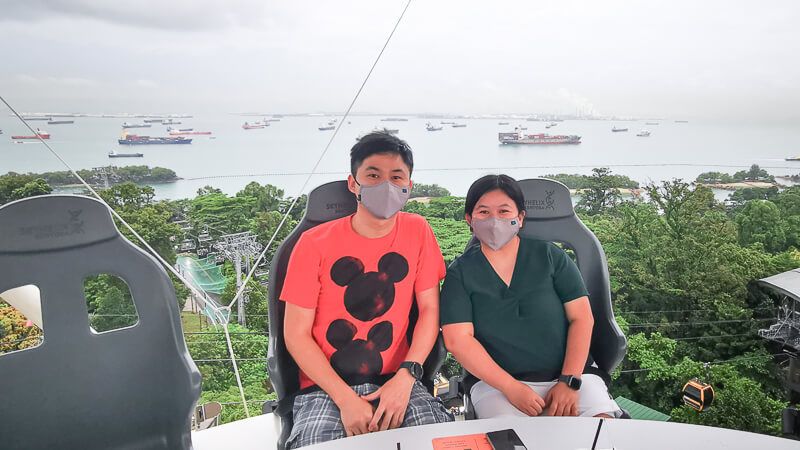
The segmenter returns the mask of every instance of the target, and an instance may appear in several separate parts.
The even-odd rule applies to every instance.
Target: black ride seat
[[[590,357],[597,367],[594,371],[609,383],[611,374],[624,358],[627,346],[627,340],[616,322],[612,308],[609,277],[607,263],[604,251],[597,237],[588,229],[574,212],[569,189],[562,183],[550,179],[537,178],[518,181],[525,197],[526,214],[523,227],[519,235],[561,244],[565,250],[573,250],[576,262],[589,293],[589,298],[594,318],[594,325],[590,347]],[[460,391],[464,395],[467,417],[472,418],[474,413],[468,400],[469,390],[477,379],[466,373]],[[474,235],[467,246],[479,245]]]
[[[298,239],[303,232],[325,222],[347,216],[356,212],[357,204],[355,197],[348,189],[345,181],[335,181],[317,187],[308,196],[306,211],[300,222],[278,248],[273,258],[270,268],[268,296],[269,306],[269,341],[267,364],[271,382],[279,400],[277,404],[265,404],[263,412],[273,411],[280,418],[281,429],[278,441],[278,449],[283,450],[293,424],[292,404],[294,395],[300,390],[298,367],[286,348],[283,334],[285,305],[279,298],[283,285],[290,255]],[[447,355],[441,334],[424,364],[425,376],[423,383],[432,393],[434,378]],[[413,315],[416,308],[412,308]]]
[[[49,195],[20,200],[0,207],[0,292],[26,285],[36,285],[40,293],[44,339],[39,347],[0,355],[0,394],[4,407],[0,409],[0,447],[12,449],[45,448],[119,449],[191,449],[191,418],[200,395],[201,376],[186,348],[174,288],[164,269],[155,259],[125,239],[116,228],[107,207],[97,200],[83,196]],[[98,334],[90,330],[83,280],[94,274],[114,274],[125,280],[129,286],[139,322],[129,327]]]

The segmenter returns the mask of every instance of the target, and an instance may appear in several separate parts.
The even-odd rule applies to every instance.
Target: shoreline
[[[768,188],[772,187],[785,188],[788,187],[776,182],[750,181],[741,181],[743,182],[725,183],[691,183],[697,186],[703,186],[715,189],[720,189],[734,191],[738,189],[751,188]]]

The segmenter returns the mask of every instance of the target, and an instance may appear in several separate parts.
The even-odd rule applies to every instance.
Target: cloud
[[[27,74],[18,74],[12,78],[19,83],[34,85],[42,85],[46,84],[51,85],[56,85],[64,87],[90,87],[98,85],[98,81],[92,79],[73,77],[37,77]]]
[[[260,0],[172,0],[165,2],[158,0],[137,0],[133,2],[117,2],[105,0],[28,0],[24,2],[5,2],[0,22],[42,22],[58,17],[68,16],[77,19],[91,19],[103,22],[132,27],[163,29],[200,30],[257,26],[265,22],[266,1]]]

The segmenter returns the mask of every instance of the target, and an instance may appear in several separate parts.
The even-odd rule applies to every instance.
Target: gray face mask
[[[496,251],[502,248],[510,242],[518,233],[520,229],[520,221],[518,217],[510,219],[506,219],[494,217],[483,219],[473,219],[471,224],[475,237],[482,243]]]
[[[359,202],[375,217],[381,219],[387,219],[393,216],[402,209],[409,199],[410,193],[410,188],[397,186],[388,181],[373,185],[360,185],[360,193],[358,197]]]

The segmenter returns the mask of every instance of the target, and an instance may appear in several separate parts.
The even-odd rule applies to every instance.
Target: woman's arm
[[[591,338],[594,322],[588,297],[584,296],[564,304],[565,313],[569,323],[565,358],[562,367],[562,374],[566,375],[581,376],[588,357]],[[550,408],[549,414],[557,416],[568,415],[577,416],[578,392],[571,389],[564,383],[559,382],[547,393],[546,402]]]
[[[514,378],[494,361],[482,345],[474,336],[474,328],[472,322],[464,322],[444,325],[442,329],[446,347],[451,352],[467,371],[496,389],[502,392],[517,409],[531,416],[540,415],[544,407],[544,400],[529,387]]]

